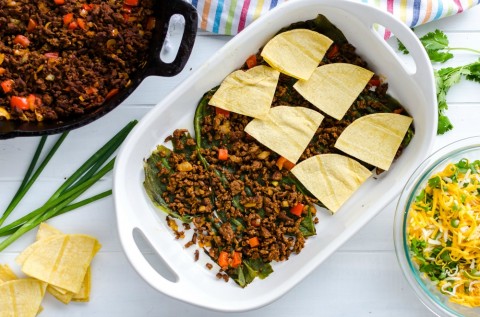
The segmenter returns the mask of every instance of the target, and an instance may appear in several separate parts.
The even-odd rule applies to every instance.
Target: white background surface
[[[403,277],[396,260],[392,236],[393,217],[396,203],[396,199],[303,281],[284,296],[273,303],[254,311],[230,314],[234,316],[387,316],[433,316],[417,298]],[[86,233],[97,237],[104,246],[93,261],[93,277],[91,299],[90,303],[72,303],[66,306],[47,294],[43,303],[44,310],[40,316],[221,316],[225,314],[199,308],[171,299],[149,287],[132,268],[125,257],[119,242],[112,198],[108,198],[48,221],[65,233]],[[198,35],[190,60],[182,73],[172,78],[150,77],[121,105],[108,115],[85,127],[72,131],[31,190],[11,216],[12,220],[42,204],[59,185],[87,158],[117,131],[132,119],[139,119],[231,38],[222,36],[214,36],[202,33]],[[450,108],[447,113],[455,128],[443,136],[437,137],[435,149],[459,139],[474,135],[480,135],[478,124],[480,120],[480,86],[476,83],[463,82],[450,90],[448,101]],[[17,138],[9,140],[0,140],[0,211],[4,210],[20,183],[40,138]],[[462,46],[480,49],[480,7],[476,7],[460,15],[431,23],[415,30],[420,35],[438,28],[446,32],[452,46]],[[34,230],[0,253],[0,263],[7,263],[21,275],[18,265],[13,261],[19,252],[34,240]],[[456,58],[448,66],[460,65],[476,60],[478,55],[454,51]],[[110,173],[88,192],[93,194],[111,187]],[[49,137],[46,148],[57,138]],[[433,65],[437,68],[446,65]]]

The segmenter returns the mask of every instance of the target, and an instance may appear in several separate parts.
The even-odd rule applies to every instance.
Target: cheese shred
[[[471,162],[466,159],[461,159],[457,164],[450,163],[441,171],[431,176],[425,187],[417,197],[410,207],[407,231],[412,257],[419,267],[420,272],[433,281],[441,292],[447,296],[453,302],[470,307],[480,307],[480,173],[480,161]]]

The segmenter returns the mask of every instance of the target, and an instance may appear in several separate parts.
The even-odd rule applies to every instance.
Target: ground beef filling
[[[229,160],[223,161],[218,160],[218,146],[200,149],[201,154],[209,164],[210,169],[205,169],[203,163],[197,159],[195,151],[189,158],[183,153],[172,153],[168,158],[168,163],[175,171],[171,173],[159,164],[160,174],[169,174],[169,177],[159,177],[166,182],[166,190],[162,196],[171,209],[179,212],[182,216],[187,215],[193,216],[193,223],[197,240],[201,246],[216,246],[207,249],[213,260],[218,258],[220,249],[227,252],[240,251],[244,257],[255,259],[260,258],[266,262],[287,260],[292,252],[297,254],[304,246],[305,239],[299,228],[303,217],[298,217],[289,213],[290,208],[301,202],[314,213],[312,205],[316,200],[297,192],[295,185],[283,184],[281,179],[288,175],[288,171],[278,169],[275,164],[278,156],[259,144],[244,133],[234,133],[242,130],[247,121],[245,116],[231,114],[229,121],[233,127],[232,134],[238,137],[229,147]],[[210,132],[205,134],[207,139],[218,141],[224,137],[220,123],[227,120],[224,116],[206,117],[203,127]],[[177,130],[167,139],[178,146],[186,134],[186,130]],[[248,240],[256,236],[260,242],[259,246],[251,247]],[[187,138],[187,144],[195,141],[191,138]],[[220,170],[222,178],[215,172]]]
[[[65,4],[59,6],[52,0],[37,0],[33,1],[21,0],[0,0],[0,82],[10,82],[11,89],[0,89],[0,120],[47,121],[55,121],[82,115],[101,106],[107,99],[130,84],[131,75],[144,63],[152,34],[153,0],[143,0],[135,7],[125,6],[123,0],[102,1],[98,0],[84,1],[65,0]],[[33,95],[34,102],[28,102],[26,107],[19,107],[11,98],[26,98]],[[19,36],[27,39],[28,43],[17,40]]]

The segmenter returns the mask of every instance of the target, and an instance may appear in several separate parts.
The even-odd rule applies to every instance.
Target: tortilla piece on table
[[[7,264],[3,264],[5,265],[0,265],[0,284],[4,283],[5,282],[16,280],[18,279],[17,275],[11,269]],[[43,307],[41,305],[38,310],[37,315],[43,310]],[[1,317],[1,312],[0,315]]]
[[[43,239],[51,239],[51,237],[58,234],[62,234],[62,232],[52,226],[51,226],[44,222],[42,222],[39,226],[36,236],[36,241]],[[30,245],[25,249],[17,256],[16,261],[19,265],[23,265],[24,262],[27,257],[33,252],[37,245],[35,243]]]
[[[305,99],[322,111],[340,121],[370,80],[374,73],[362,67],[346,63],[333,63],[321,66],[316,69],[308,80],[299,80],[293,86]]]
[[[48,285],[47,290],[50,293],[59,300],[67,305],[71,301],[77,301],[88,302],[91,288],[91,270],[89,266],[86,275],[79,293],[76,294],[59,287],[52,285]],[[39,225],[36,237],[37,241],[43,239],[50,238],[51,236],[63,234],[61,231],[48,224],[44,222]],[[21,266],[23,263],[25,258],[31,253],[34,248],[29,247],[27,252],[24,251],[18,258],[17,256],[17,261]]]
[[[289,31],[283,32],[277,35],[267,42],[262,51],[261,55],[268,64],[279,71],[294,78],[308,80],[320,62],[333,42],[331,39],[317,32],[306,29],[295,29]]]
[[[38,239],[36,242],[30,245],[25,249],[16,257],[15,261],[21,266],[24,264],[26,259],[34,252],[38,245]],[[54,236],[50,236],[43,239],[41,240],[43,241],[53,240]]]
[[[7,264],[3,264],[5,265],[0,265],[0,283],[1,283],[17,279],[19,278],[16,275]]]
[[[17,279],[5,282],[0,284],[0,317],[14,316],[31,317],[29,316],[35,317],[41,310],[41,303],[45,294],[45,290],[47,284],[39,280],[27,278],[28,279]]]
[[[67,291],[61,288],[50,285],[47,286],[47,291],[64,304],[68,304],[72,301],[81,302],[88,302],[90,297],[91,283],[91,269],[92,268],[88,267],[85,277],[80,290],[77,294],[69,291]]]
[[[297,164],[291,171],[296,178],[317,198],[333,213],[337,212],[342,205],[372,173],[358,162],[355,160],[345,156],[337,154],[321,154],[309,158]]]
[[[59,235],[64,233],[43,221],[39,226],[39,228],[37,232],[36,239],[37,241],[43,239],[56,235]],[[59,287],[54,286],[52,285],[48,285],[47,290],[49,292],[54,296],[61,301],[65,303],[66,299],[70,298],[71,299],[73,297],[73,293],[67,291]],[[60,298],[56,296],[60,296],[62,298]]]
[[[35,248],[22,264],[22,271],[27,275],[74,293],[78,293],[81,288],[88,268],[95,254],[97,253],[101,246],[96,239],[90,236],[81,234],[62,234],[45,238],[34,243]]]
[[[388,170],[392,163],[404,137],[409,127],[413,120],[411,117],[393,113],[378,113],[364,116],[357,119],[348,126],[340,135],[335,144],[336,148],[360,160],[384,170]]]
[[[263,119],[254,119],[247,124],[244,130],[258,141],[278,154],[282,156],[291,162],[296,163],[309,143],[324,117],[319,112],[303,107],[278,106],[271,109],[267,116]]]
[[[36,238],[37,241],[48,237],[56,235],[63,234],[64,233],[54,227],[44,222],[42,222],[39,226],[37,233]]]
[[[48,285],[47,287],[47,291],[58,300],[63,303],[65,304],[69,304],[71,302],[74,295],[74,293],[65,290],[64,289],[62,293],[61,289],[57,287],[53,287],[52,285]]]
[[[87,302],[90,300],[91,284],[91,268],[89,267],[86,273],[84,281],[81,288],[79,292],[73,295],[72,300],[76,302]]]
[[[210,105],[240,114],[256,118],[264,117],[270,109],[278,81],[280,72],[270,67],[263,65],[249,68],[247,71],[239,70],[235,71],[226,77],[212,97],[209,102]]]

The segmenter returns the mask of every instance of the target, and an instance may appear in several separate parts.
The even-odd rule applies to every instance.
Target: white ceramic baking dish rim
[[[121,148],[115,165],[113,191],[120,239],[126,255],[133,267],[152,287],[174,298],[206,308],[228,312],[249,310],[263,306],[279,298],[302,280],[339,247],[398,195],[403,185],[416,166],[429,154],[436,131],[436,104],[433,72],[429,59],[417,38],[409,28],[391,15],[372,7],[356,2],[337,0],[299,0],[285,3],[258,19],[229,42],[144,117],[131,133]],[[193,262],[190,250],[185,250],[174,238],[159,215],[143,191],[143,169],[142,162],[159,143],[176,128],[192,128],[191,121],[195,107],[203,93],[220,83],[226,75],[240,66],[248,56],[254,53],[281,28],[295,22],[316,18],[317,14],[323,14],[339,28],[362,56],[376,72],[386,77],[391,87],[389,91],[404,105],[414,118],[416,134],[409,146],[388,172],[377,178],[370,178],[348,202],[333,216],[319,211],[320,222],[317,226],[317,236],[308,240],[306,246],[300,254],[274,266],[275,271],[266,280],[256,280],[244,290],[232,283],[225,283],[216,280],[214,272],[208,271],[201,265]],[[146,260],[133,237],[133,230],[141,231],[154,250],[178,276],[177,282],[171,282],[160,275]],[[391,30],[409,50],[415,65],[407,67],[375,31],[376,23]]]

